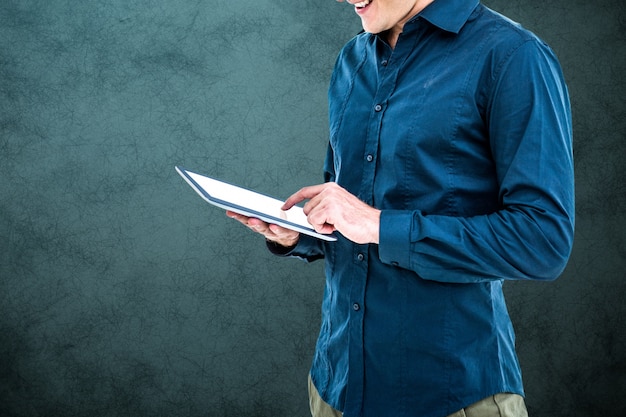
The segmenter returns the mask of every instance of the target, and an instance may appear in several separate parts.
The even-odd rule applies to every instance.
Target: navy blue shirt
[[[346,416],[443,417],[497,392],[523,393],[521,374],[514,347],[514,333],[502,292],[503,279],[553,280],[563,271],[571,250],[574,224],[574,197],[571,122],[567,90],[557,59],[546,44],[518,25],[473,0],[436,0],[406,24],[394,50],[378,35],[363,33],[348,42],[338,57],[329,88],[330,140],[325,167],[325,181],[334,181],[370,205],[381,209],[380,244],[358,245],[340,236],[338,242],[324,242],[304,235],[289,254],[309,261],[325,258],[326,283],[322,309],[321,329],[311,371],[312,379],[323,399]]]

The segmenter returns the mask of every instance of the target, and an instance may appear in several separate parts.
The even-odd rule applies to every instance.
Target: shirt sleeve
[[[524,279],[553,280],[564,270],[572,248],[574,231],[574,184],[571,113],[568,94],[559,63],[551,50],[538,40],[529,40],[517,48],[497,69],[492,78],[485,121],[498,179],[500,209],[492,213],[470,217],[458,217],[410,211],[384,210],[381,215],[379,254],[382,262],[415,271],[422,278],[435,281],[465,283],[501,279]]]
[[[297,258],[307,262],[311,262],[324,258],[324,252],[321,240],[301,233],[298,242],[294,247],[285,247],[268,240],[266,242],[268,250],[273,254],[279,256]]]

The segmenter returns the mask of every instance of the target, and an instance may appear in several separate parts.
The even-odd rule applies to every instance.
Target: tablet
[[[311,236],[328,241],[334,241],[338,238],[332,234],[321,234],[316,232],[309,223],[301,207],[295,206],[286,211],[280,209],[285,202],[268,196],[212,178],[192,172],[176,165],[176,170],[191,187],[205,200],[212,205],[250,217],[254,217],[269,223],[275,224]]]

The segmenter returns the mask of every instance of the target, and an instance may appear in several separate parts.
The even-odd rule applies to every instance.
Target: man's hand
[[[371,207],[335,183],[331,182],[303,188],[288,198],[281,209],[287,210],[302,201],[309,200],[303,208],[309,222],[318,233],[328,234],[336,230],[348,239],[358,244],[373,243],[379,244],[380,210]]]
[[[269,224],[259,219],[242,215],[228,210],[226,213],[228,217],[232,218],[240,222],[252,230],[263,235],[266,239],[286,247],[290,247],[295,246],[299,239],[299,232],[284,228],[274,224]]]

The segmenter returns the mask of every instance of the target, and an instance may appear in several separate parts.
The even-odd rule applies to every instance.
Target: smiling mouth
[[[362,9],[366,7],[370,4],[372,0],[365,0],[358,3],[355,3],[354,6],[358,9]]]

